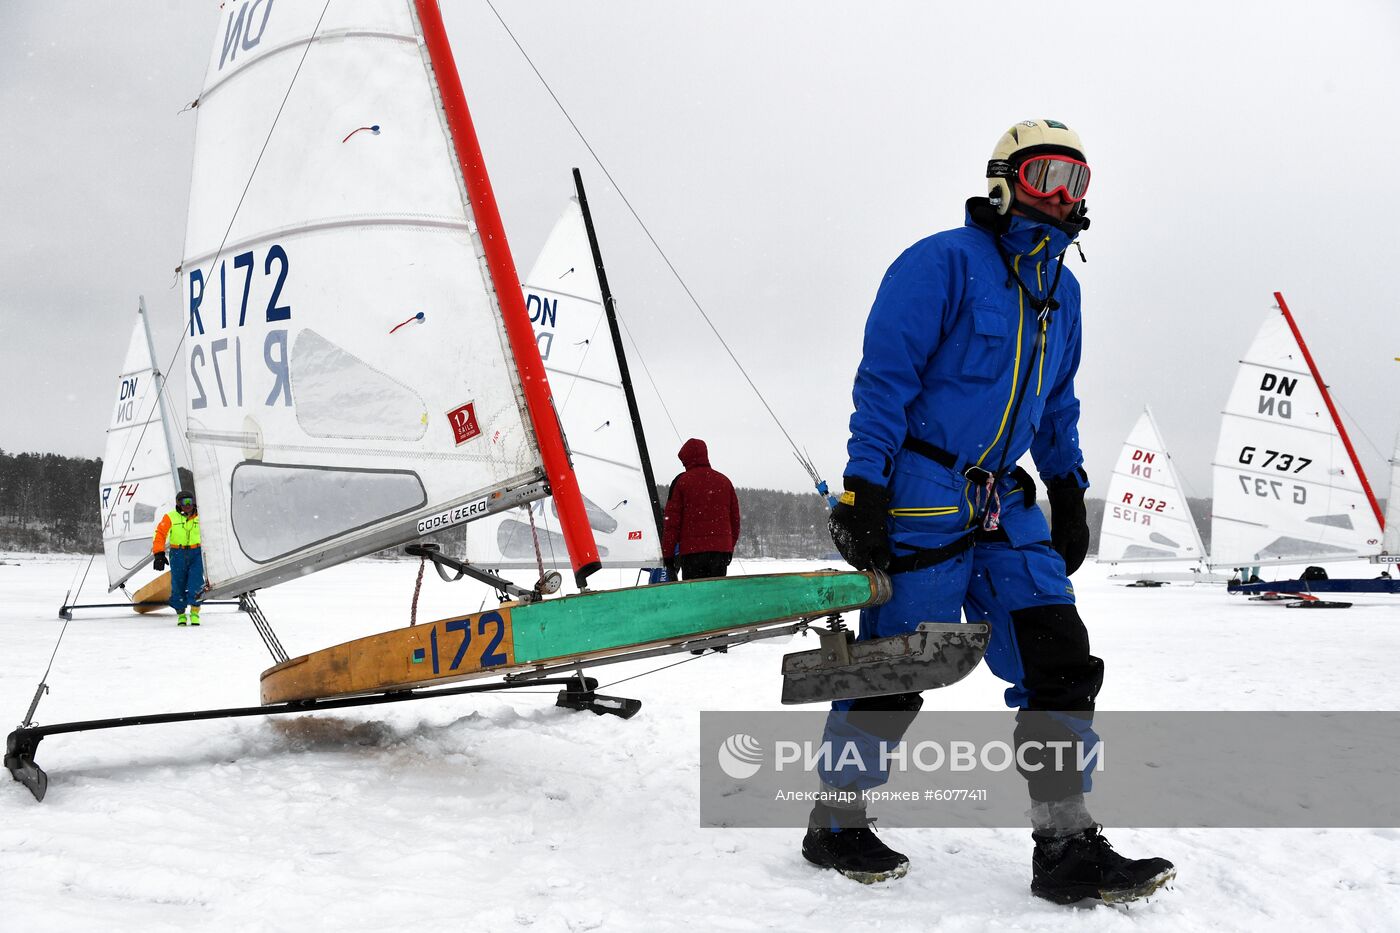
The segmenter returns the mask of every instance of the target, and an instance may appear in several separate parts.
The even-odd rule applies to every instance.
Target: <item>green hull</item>
[[[680,642],[708,635],[859,609],[888,599],[888,578],[874,573],[827,571],[718,578],[586,593],[531,604],[513,605],[370,636],[287,661],[261,675],[263,704],[394,690],[493,675],[560,662],[616,656],[647,646]]]
[[[745,622],[776,621],[863,607],[871,602],[875,592],[868,574],[867,573],[788,574],[717,578],[585,594],[518,607],[512,611],[516,663],[539,661],[616,647],[653,643],[742,626]]]

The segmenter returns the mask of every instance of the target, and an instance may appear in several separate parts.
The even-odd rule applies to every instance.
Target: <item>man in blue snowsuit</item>
[[[965,225],[914,243],[888,269],[867,320],[862,359],[855,380],[844,492],[829,519],[834,542],[850,564],[889,571],[894,593],[887,603],[861,613],[860,640],[908,634],[921,622],[986,621],[993,629],[986,660],[993,673],[1010,684],[1006,703],[1019,710],[1015,739],[1019,752],[1050,741],[1098,742],[1090,724],[1104,666],[1091,652],[1069,578],[1085,558],[1089,540],[1083,495],[1088,484],[1078,438],[1079,403],[1073,388],[1081,350],[1080,287],[1065,265],[1066,252],[1087,223],[1084,201],[1090,174],[1078,135],[1057,121],[1028,119],[1001,136],[988,167],[989,197],[969,199]],[[897,744],[923,703],[918,692],[835,703],[825,733],[837,765],[821,774],[828,801],[815,806],[802,852],[809,861],[867,883],[903,876],[909,861],[875,836],[860,802],[841,804],[888,778],[875,767],[839,763],[845,742],[856,744],[860,762],[879,762],[878,743]],[[1086,810],[1081,773],[1046,767],[1023,769],[1033,805],[1033,893],[1065,904],[1089,897],[1120,901],[1147,895],[1171,879],[1175,869],[1163,859],[1128,860],[1113,851]],[[1029,450],[1051,505],[1053,527],[1035,504],[1036,484],[1016,463]]]

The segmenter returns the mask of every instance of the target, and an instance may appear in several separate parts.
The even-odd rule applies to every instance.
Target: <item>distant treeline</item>
[[[97,507],[101,460],[34,453],[9,454],[0,449],[0,550],[10,551],[95,553],[101,549],[100,524]],[[738,558],[827,559],[836,555],[826,528],[827,510],[824,501],[814,493],[802,493],[738,487],[743,529],[736,554]],[[1189,499],[1189,505],[1209,553],[1210,499]],[[1091,498],[1086,503],[1095,550],[1105,501]],[[661,503],[665,503],[670,487],[658,486]],[[182,471],[182,480],[188,481],[187,471]]]
[[[796,559],[821,559],[837,555],[827,530],[827,508],[824,500],[815,493],[794,493],[776,490],[738,487],[736,491],[740,504],[741,532],[735,556],[742,559],[771,558]],[[658,485],[659,501],[665,506],[669,493],[669,485]]]
[[[827,530],[827,509],[822,499],[813,493],[792,493],[773,490],[738,488],[743,524],[738,553],[739,557],[773,557],[821,559],[836,555]],[[1209,554],[1211,501],[1207,498],[1190,498],[1188,504],[1202,537],[1205,550]],[[1091,496],[1086,499],[1087,520],[1091,531],[1091,554],[1097,552],[1099,531],[1106,505],[1105,500]],[[663,503],[666,489],[661,487]],[[1039,504],[1046,509],[1043,499]]]
[[[97,506],[101,461],[50,454],[29,453],[11,454],[0,449],[0,550],[46,552],[52,551],[94,553],[102,548]]]
[[[738,488],[742,531],[736,555],[741,558],[823,559],[837,556],[826,527],[828,512],[823,500],[814,493],[795,493],[764,489]],[[1211,499],[1188,499],[1188,504],[1209,554]],[[1105,500],[1089,497],[1086,501],[1087,520],[1091,531],[1091,554],[1097,551],[1099,530],[1105,509]],[[668,492],[668,486],[658,486],[660,500],[664,505]],[[1045,504],[1042,497],[1039,502],[1044,509]]]

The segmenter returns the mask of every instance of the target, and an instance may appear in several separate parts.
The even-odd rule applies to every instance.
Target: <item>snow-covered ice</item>
[[[1121,852],[1167,856],[1180,867],[1176,889],[1133,909],[1066,910],[1029,897],[1029,834],[1021,830],[891,829],[884,837],[913,860],[907,879],[869,889],[805,864],[798,853],[800,830],[701,830],[698,819],[699,709],[778,709],[780,644],[763,643],[697,659],[612,689],[646,704],[630,722],[555,709],[552,691],[458,697],[315,714],[160,725],[49,737],[36,756],[53,781],[42,805],[17,783],[0,782],[0,930],[586,930],[662,931],[857,930],[1400,930],[1400,830],[1107,830]],[[1107,670],[1101,709],[1349,710],[1397,709],[1400,600],[1361,596],[1351,611],[1299,612],[1227,597],[1219,586],[1130,589],[1108,583],[1105,569],[1089,564],[1076,577],[1081,609]],[[245,615],[211,607],[200,629],[176,629],[170,613],[82,612],[67,626],[36,719],[43,723],[140,713],[253,704],[268,655]],[[260,593],[260,602],[292,656],[406,622],[417,564],[363,560]],[[0,719],[8,730],[22,719],[63,627],[55,610],[87,560],[9,555],[0,567]],[[444,584],[428,573],[420,603],[421,620],[476,610],[490,595],[474,583]],[[954,687],[927,695],[925,709],[1000,709],[1002,685],[984,669]],[[662,658],[597,670],[604,685],[673,662]],[[744,573],[805,569],[813,564],[746,562]],[[84,594],[96,602],[103,588],[92,576]],[[1319,625],[1341,637],[1314,638]]]

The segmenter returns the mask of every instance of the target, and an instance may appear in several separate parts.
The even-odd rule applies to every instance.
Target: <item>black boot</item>
[[[875,821],[865,817],[863,811],[835,810],[818,803],[814,808],[807,833],[802,842],[802,854],[807,861],[822,868],[831,868],[860,883],[869,884],[902,877],[908,872],[909,862],[905,856],[891,849],[880,840],[869,826]],[[837,830],[829,828],[833,823],[847,827]]]
[[[1033,833],[1034,844],[1032,894],[1060,904],[1069,904],[1093,898],[1108,903],[1122,903],[1147,897],[1175,878],[1176,871],[1172,863],[1162,858],[1129,859],[1117,854],[1096,826],[1069,836],[1049,836]]]

